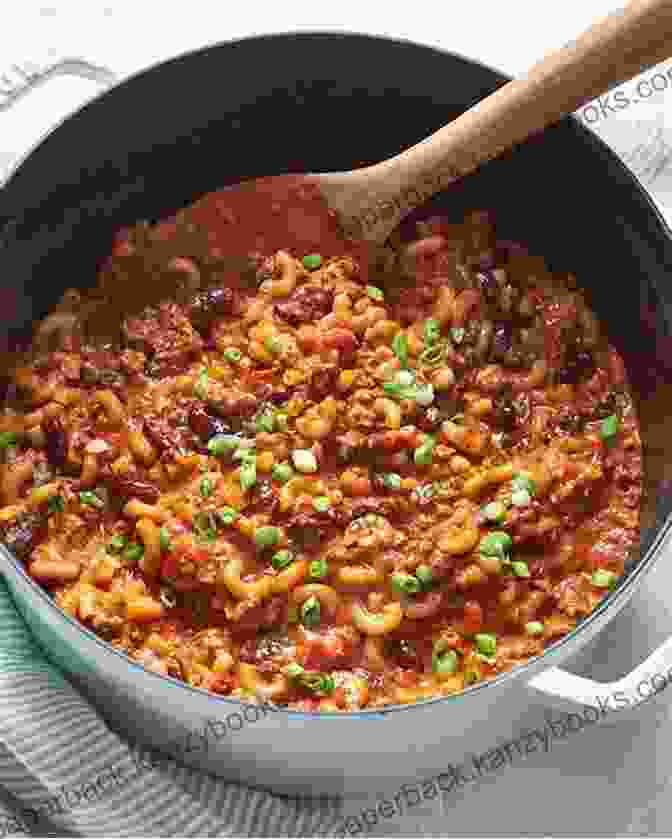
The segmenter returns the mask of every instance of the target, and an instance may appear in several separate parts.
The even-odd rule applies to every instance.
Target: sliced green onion
[[[264,347],[269,353],[274,354],[282,352],[284,347],[284,343],[280,337],[268,335],[264,340]]]
[[[196,383],[194,386],[194,392],[197,397],[203,400],[207,399],[208,393],[209,373],[207,368],[203,368],[199,375]]]
[[[328,576],[329,571],[327,559],[321,558],[310,562],[309,571],[311,578],[316,579],[322,579]]]
[[[406,399],[415,399],[417,391],[417,388],[413,385],[404,385],[397,382],[383,382],[383,388],[386,393],[401,400]]]
[[[435,344],[424,349],[419,355],[418,359],[421,364],[428,366],[437,366],[442,363],[446,352],[446,348],[444,344]]]
[[[542,622],[536,621],[532,621],[525,624],[525,631],[527,635],[533,636],[542,635],[544,632],[544,626]]]
[[[511,562],[511,567],[513,572],[515,576],[525,578],[530,577],[530,572],[527,564],[525,561],[515,560]]]
[[[415,449],[414,454],[414,461],[417,466],[426,466],[431,465],[433,457],[433,450],[436,444],[436,438],[429,434],[422,445]]]
[[[270,411],[265,411],[256,416],[255,422],[255,428],[257,433],[263,433],[261,432],[271,433],[275,430],[275,415]]]
[[[252,454],[244,459],[240,468],[240,485],[243,490],[247,490],[254,486],[257,480],[256,461],[256,455]]]
[[[384,301],[384,292],[380,288],[370,285],[366,287],[367,294],[372,300],[379,301]]]
[[[214,486],[211,480],[207,477],[203,477],[200,483],[199,489],[200,493],[203,498],[207,498],[212,495],[214,490]]]
[[[478,652],[487,657],[492,658],[496,656],[497,648],[497,643],[496,636],[492,634],[482,633],[477,633],[474,638]]]
[[[284,483],[288,482],[292,477],[294,473],[291,467],[288,463],[282,463],[276,464],[272,467],[271,475],[273,479],[279,482]]]
[[[138,543],[130,543],[125,548],[122,555],[124,559],[130,562],[138,562],[144,556],[144,546]]]
[[[427,406],[431,405],[435,397],[433,385],[427,384],[428,385],[417,386],[414,398],[418,405]]]
[[[513,474],[512,483],[512,489],[514,492],[519,491],[526,491],[530,496],[534,496],[536,491],[536,486],[534,482],[528,474],[524,472],[518,472]]]
[[[593,572],[591,581],[594,586],[602,588],[612,588],[618,580],[618,576],[616,573],[603,569],[598,569]]]
[[[313,473],[318,471],[318,466],[316,458],[313,452],[308,449],[297,449],[292,452],[292,458],[295,468],[302,473]]]
[[[272,558],[271,563],[274,569],[281,570],[291,564],[294,560],[294,554],[286,548],[275,553]]]
[[[204,511],[199,511],[194,517],[193,521],[194,531],[197,537],[201,541],[214,542],[217,536],[216,521],[213,513]]]
[[[457,671],[459,664],[458,656],[454,650],[449,650],[440,655],[434,653],[432,656],[432,670],[434,673],[447,674],[452,675]]]
[[[225,526],[231,526],[236,520],[239,516],[238,511],[231,507],[228,506],[217,512],[217,517],[221,523]]]
[[[599,435],[603,441],[611,441],[614,436],[618,433],[620,426],[620,419],[618,415],[613,414],[602,420],[600,427]]]
[[[523,507],[528,505],[531,501],[531,497],[530,493],[526,490],[523,489],[513,490],[511,497],[511,505],[518,507]]]
[[[490,502],[483,507],[481,511],[482,514],[485,519],[496,524],[500,524],[504,522],[506,515],[506,507],[500,502]]]
[[[65,502],[63,496],[59,495],[56,495],[49,498],[47,504],[48,511],[51,513],[63,512],[65,508]]]
[[[232,363],[237,363],[241,361],[242,355],[241,351],[237,349],[233,348],[229,348],[223,352],[223,356],[226,361]]]
[[[480,554],[487,556],[503,557],[506,552],[512,547],[512,539],[508,533],[501,531],[494,531],[485,536],[481,541],[479,547]]]
[[[128,540],[126,535],[120,534],[116,534],[110,541],[107,546],[107,551],[110,553],[119,553],[126,547]]]
[[[0,449],[5,449],[16,444],[18,440],[16,433],[12,432],[0,432]]]
[[[392,349],[399,360],[402,367],[407,367],[408,363],[408,339],[405,333],[399,332],[394,337],[392,344]]]
[[[320,622],[321,608],[319,600],[313,595],[312,595],[304,601],[301,607],[301,619],[303,624],[307,626],[317,626]]]
[[[433,573],[432,568],[428,565],[421,565],[416,568],[415,575],[424,589],[430,587],[433,582]]]
[[[264,527],[257,528],[254,535],[255,544],[260,548],[271,547],[275,545],[280,541],[281,535],[279,528],[272,526],[262,526]]]
[[[321,680],[319,686],[319,691],[322,693],[332,693],[335,689],[336,685],[334,677],[328,674],[326,674],[321,676]]]
[[[397,372],[395,379],[398,384],[404,387],[407,387],[413,385],[416,377],[414,371],[410,370],[401,370]]]
[[[331,500],[326,496],[319,496],[314,498],[312,503],[314,508],[317,512],[323,513],[328,511],[331,506]]]
[[[320,267],[322,263],[322,258],[320,254],[310,254],[303,257],[302,263],[306,270],[313,271]]]
[[[398,592],[404,594],[417,594],[420,590],[421,586],[420,582],[416,577],[403,573],[396,573],[392,575],[391,582],[393,589]]]
[[[171,539],[170,534],[166,527],[162,526],[159,531],[160,541],[160,547],[163,552],[167,552],[171,550]]]
[[[98,508],[102,508],[106,505],[98,496],[95,492],[89,491],[81,491],[79,494],[80,503]]]
[[[396,473],[384,473],[382,476],[383,485],[387,488],[396,490],[400,489],[402,480],[400,475]]]
[[[424,324],[424,341],[428,348],[429,347],[438,342],[441,336],[441,325],[439,321],[435,319],[427,319]]]
[[[218,457],[224,455],[229,452],[234,451],[240,446],[240,438],[233,435],[225,434],[215,434],[209,441],[207,445],[208,451],[213,455]]]

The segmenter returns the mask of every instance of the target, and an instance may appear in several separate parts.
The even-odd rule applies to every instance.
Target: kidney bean
[[[143,422],[144,430],[145,434],[156,447],[163,451],[179,448],[182,442],[179,433],[174,429],[170,429],[165,422],[156,417],[146,417]]]
[[[327,349],[337,349],[341,351],[352,351],[358,347],[359,343],[357,338],[353,332],[347,329],[341,328],[335,328],[326,332],[322,339],[322,346]]]
[[[422,620],[433,616],[439,612],[443,602],[443,593],[439,591],[429,592],[419,598],[405,608],[405,615],[409,618],[416,620]]]
[[[302,323],[318,320],[327,315],[331,310],[334,296],[333,291],[312,285],[307,285],[296,289],[287,301],[275,305],[275,311],[278,316],[292,325],[297,326]]]
[[[189,423],[191,430],[204,440],[208,440],[216,434],[225,433],[230,430],[227,423],[223,419],[213,416],[205,409],[199,406],[193,406],[189,415]]]
[[[237,417],[248,417],[253,415],[257,411],[258,400],[252,393],[240,393],[226,396],[221,400],[211,402],[209,406],[221,416],[226,417],[234,416]]]
[[[43,421],[42,426],[46,439],[46,450],[48,459],[51,464],[58,467],[62,466],[65,462],[67,454],[67,440],[62,421],[59,417],[48,417]]]
[[[499,293],[499,286],[491,269],[483,269],[476,273],[476,278],[479,287],[488,301],[494,301],[497,297]]]
[[[25,559],[39,541],[41,534],[44,530],[45,526],[45,519],[39,514],[35,513],[31,513],[23,516],[4,531],[3,540],[9,549],[18,559]]]
[[[441,411],[433,406],[420,414],[416,419],[416,424],[421,430],[429,433],[435,431],[440,425],[444,417]]]
[[[123,498],[136,498],[148,504],[155,504],[158,500],[160,494],[158,489],[152,484],[148,482],[132,478],[127,478],[119,476],[112,476],[107,480],[111,485],[114,492]]]
[[[322,401],[324,399],[335,391],[336,383],[340,372],[338,367],[325,367],[318,370],[313,376],[310,382],[309,398],[316,402]]]
[[[511,324],[504,322],[500,322],[495,325],[491,348],[491,353],[494,358],[499,360],[503,359],[506,353],[510,350],[513,338]]]

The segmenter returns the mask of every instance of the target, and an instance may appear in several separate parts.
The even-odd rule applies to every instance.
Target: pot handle
[[[573,674],[559,667],[552,667],[540,673],[528,682],[528,687],[542,694],[555,707],[564,711],[576,711],[582,707],[589,706],[599,709],[602,713],[636,708],[654,697],[672,683],[672,636],[664,641],[648,658],[629,673],[614,682],[604,683]]]
[[[109,68],[97,65],[85,59],[73,57],[51,58],[43,62],[27,60],[13,64],[0,74],[0,112],[9,108],[29,91],[57,76],[66,75],[89,79],[96,82],[105,88],[112,86],[117,81],[117,77]]]

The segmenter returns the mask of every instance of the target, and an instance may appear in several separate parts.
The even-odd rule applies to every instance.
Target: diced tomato
[[[349,351],[353,351],[357,346],[358,342],[354,333],[348,329],[338,328],[334,328],[324,334],[322,338],[322,346],[326,349],[336,349]]]
[[[351,625],[352,621],[352,606],[348,603],[342,603],[337,610],[334,619],[336,626]]]
[[[302,325],[297,332],[297,339],[303,350],[306,354],[311,354],[320,352],[321,348],[321,335],[315,327],[308,325]]]
[[[340,686],[335,689],[331,695],[332,701],[340,708],[345,707],[346,701],[346,693],[344,687]]]
[[[349,658],[349,652],[343,639],[335,637],[312,639],[306,641],[303,648],[302,662],[304,667],[308,670],[327,672],[345,664]]]
[[[351,495],[358,497],[362,497],[370,495],[372,491],[372,487],[369,478],[364,477],[360,477],[350,481],[349,488]]]
[[[414,687],[417,683],[418,679],[418,673],[412,670],[404,670],[402,669],[399,674],[399,684],[401,687],[408,688]]]
[[[562,472],[561,479],[567,480],[571,480],[577,477],[579,473],[579,467],[574,463],[571,462],[564,465]]]
[[[276,372],[274,368],[264,368],[256,370],[249,370],[244,375],[244,380],[248,383],[253,383],[251,384],[262,382],[267,379],[272,379]]]
[[[595,547],[589,550],[587,554],[586,561],[589,570],[596,570],[600,568],[608,568],[615,558],[609,553],[605,545],[601,547]]]
[[[162,620],[160,625],[159,631],[162,637],[167,638],[174,638],[177,634],[180,628],[179,624],[173,620]]]
[[[464,632],[468,634],[474,634],[480,632],[483,622],[483,611],[481,605],[476,601],[467,601],[464,606]]]
[[[161,576],[165,578],[178,577],[178,559],[172,552],[164,557],[161,563]]]
[[[187,560],[195,562],[204,562],[210,559],[211,555],[207,550],[203,549],[198,549],[194,548],[192,549],[188,549],[184,552],[184,556]]]
[[[207,690],[219,693],[228,693],[232,688],[232,677],[229,673],[223,672],[212,672],[206,677],[203,686]]]
[[[329,637],[331,638],[326,638],[322,641],[322,645],[325,655],[332,657],[338,657],[345,654],[345,645],[343,639],[336,637]]]

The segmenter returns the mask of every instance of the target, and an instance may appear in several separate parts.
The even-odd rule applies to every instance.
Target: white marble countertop
[[[324,5],[293,0],[273,5],[254,0],[234,5],[197,0],[183,4],[138,0],[41,3],[31,0],[4,10],[0,34],[0,73],[13,62],[75,56],[109,67],[122,78],[158,60],[216,41],[264,32],[315,29],[359,31],[407,38],[463,53],[515,75],[547,51],[561,45],[616,5],[614,0],[587,0],[557,4],[512,0],[505,4],[488,0],[478,8],[419,0],[412,5],[353,2]],[[672,833],[672,751],[667,745],[672,738],[671,691],[667,691],[630,718],[596,726],[557,745],[547,754],[538,753],[464,790],[461,797],[424,803],[373,828],[372,835],[668,835]],[[672,58],[636,81],[622,87],[631,105],[618,112],[598,103],[593,110],[584,110],[584,118],[634,169],[654,196],[669,223],[672,219],[672,166],[668,166],[672,141]],[[620,677],[672,632],[672,563],[664,556],[646,579],[631,603],[572,664],[572,670],[606,681]],[[49,127],[96,92],[96,85],[83,79],[56,78],[0,114],[0,182],[11,165]],[[536,726],[543,717],[543,705],[521,709],[519,729]],[[657,92],[645,85],[658,71]],[[515,718],[517,709],[502,709],[503,719]],[[356,815],[359,807],[354,803],[348,814]]]

